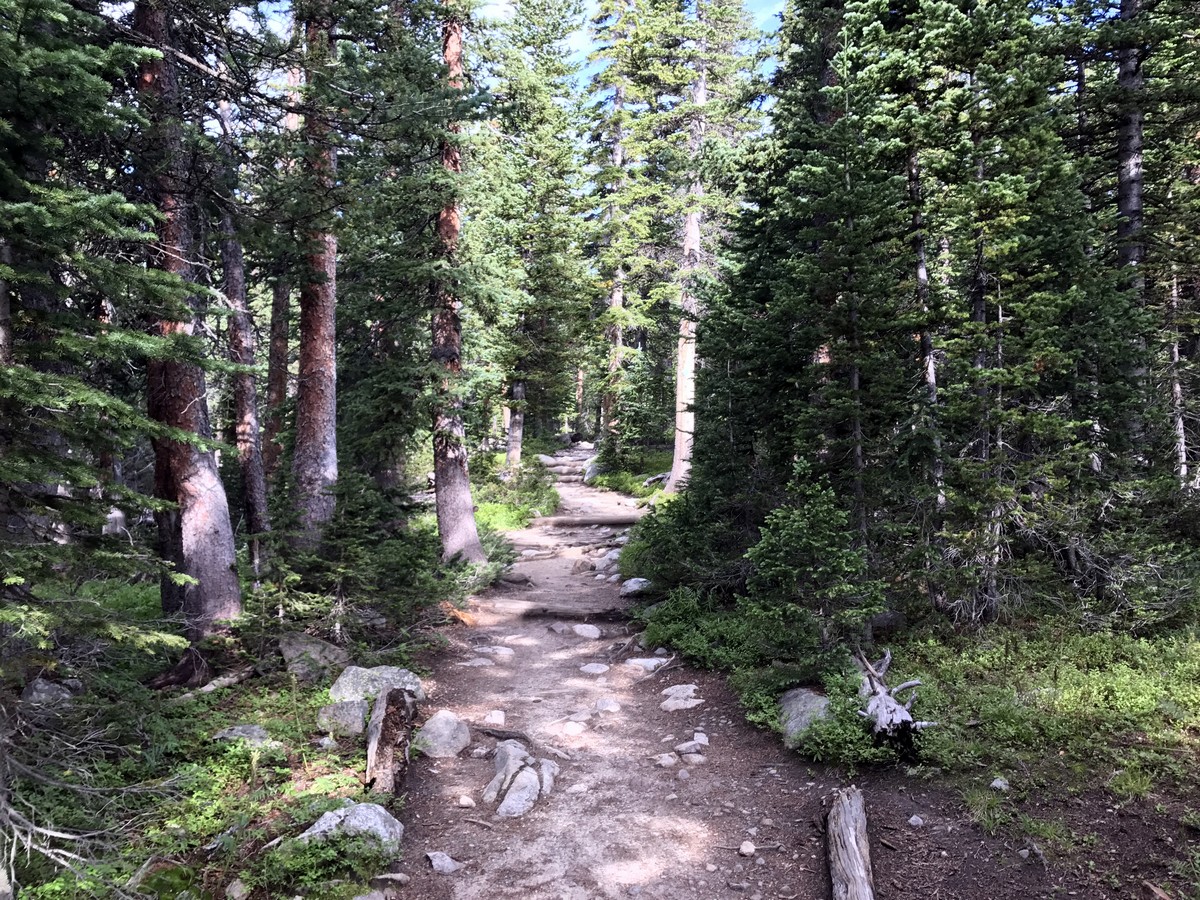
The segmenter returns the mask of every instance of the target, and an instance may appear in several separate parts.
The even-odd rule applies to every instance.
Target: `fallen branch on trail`
[[[876,734],[883,734],[893,738],[902,736],[939,724],[935,722],[913,720],[911,709],[916,697],[916,688],[922,685],[916,678],[890,689],[884,678],[892,660],[891,652],[887,651],[883,659],[873,666],[860,652],[859,660],[863,668],[863,694],[867,699],[866,708],[859,711],[859,715],[873,722],[873,729]],[[895,695],[906,690],[911,690],[909,697],[903,703]]]
[[[874,900],[873,875],[870,858],[865,809],[861,791],[855,786],[836,791],[828,816],[827,832],[828,844],[828,860],[834,900]]]

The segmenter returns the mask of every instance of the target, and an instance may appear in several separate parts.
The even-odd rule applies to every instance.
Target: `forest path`
[[[405,871],[413,879],[400,896],[448,900],[583,900],[634,897],[691,900],[738,897],[823,899],[829,891],[824,852],[822,799],[842,782],[837,773],[810,765],[782,748],[777,736],[750,727],[723,678],[689,668],[670,657],[654,672],[626,660],[654,658],[655,648],[639,648],[616,583],[583,569],[620,545],[624,527],[556,526],[540,520],[510,536],[521,555],[507,581],[474,600],[475,625],[455,624],[444,630],[450,646],[433,659],[427,713],[447,708],[475,726],[502,711],[505,729],[530,737],[533,756],[555,758],[561,768],[552,792],[520,818],[503,818],[480,796],[496,771],[491,753],[498,739],[473,726],[471,745],[456,758],[420,759],[410,767],[402,819],[407,827]],[[1035,897],[1041,892],[992,868],[993,852],[965,834],[957,798],[905,786],[904,778],[890,773],[867,790],[873,830],[904,854],[873,846],[894,877],[877,892],[880,898],[925,898],[940,881],[941,898]],[[635,515],[633,500],[571,482],[559,485],[564,507],[551,521]],[[700,704],[667,712],[665,690],[692,684]],[[434,873],[424,855],[439,850],[464,865],[450,876]],[[673,748],[695,739],[709,742],[685,762]],[[915,812],[926,822],[919,832],[906,824]],[[580,452],[565,451],[558,456],[577,464]],[[738,853],[746,840],[762,849]],[[474,807],[460,806],[460,797],[470,797]]]

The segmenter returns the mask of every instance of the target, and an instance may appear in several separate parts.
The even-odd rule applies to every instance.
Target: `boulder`
[[[826,696],[810,689],[801,687],[790,690],[782,695],[779,702],[781,722],[786,747],[793,748],[798,744],[804,732],[815,722],[826,717],[828,713],[829,700]]]
[[[541,783],[536,770],[531,765],[522,765],[512,779],[496,812],[499,817],[514,818],[525,814],[533,807],[541,793]]]
[[[638,595],[648,590],[651,586],[650,580],[642,578],[631,578],[622,583],[620,590],[620,596],[625,597]]]
[[[420,680],[417,676],[407,669],[392,666],[380,666],[368,669],[356,666],[348,666],[342,672],[329,690],[331,699],[335,701],[353,701],[373,699],[386,689],[401,688],[410,692],[416,700],[423,702],[426,698]]]
[[[559,466],[561,461],[554,457],[543,454],[538,454],[536,458],[538,462],[547,467]]]
[[[278,643],[279,650],[285,661],[287,671],[303,682],[314,682],[331,677],[350,663],[350,654],[340,647],[304,633],[289,633],[280,637]]]
[[[573,630],[574,634],[582,638],[595,640],[600,638],[602,634],[601,630],[596,626],[588,623],[582,623],[573,625]]]
[[[71,690],[67,686],[56,683],[40,677],[36,677],[26,685],[21,695],[21,700],[25,703],[35,706],[54,706],[69,703],[73,695]]]
[[[369,713],[369,703],[365,700],[358,701],[344,701],[327,705],[319,709],[317,717],[317,726],[321,731],[340,736],[354,736],[362,734],[365,729],[365,721]]]
[[[593,483],[598,475],[603,473],[603,469],[599,464],[596,458],[593,457],[584,462],[583,466],[584,470],[583,479],[584,483],[589,485]]]
[[[325,840],[332,836],[358,837],[375,841],[385,853],[398,854],[405,827],[380,805],[371,803],[358,803],[325,813],[311,826],[297,837],[297,841],[304,843],[315,840]]]
[[[471,740],[469,727],[450,710],[440,710],[428,719],[414,738],[414,746],[425,756],[435,758],[454,758],[469,745]]]

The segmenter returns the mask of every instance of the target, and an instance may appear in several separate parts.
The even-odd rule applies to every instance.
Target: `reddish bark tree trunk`
[[[300,321],[299,378],[296,408],[296,437],[293,465],[296,507],[300,529],[298,545],[310,548],[318,544],[335,511],[335,498],[332,492],[338,477],[336,434],[336,337],[335,322],[337,238],[328,227],[317,227],[307,235],[307,246],[299,299]],[[327,203],[334,186],[336,171],[336,152],[329,142],[330,128],[316,102],[310,100],[303,128],[310,153],[309,160],[320,203]],[[314,4],[305,25],[307,47],[306,78],[310,87],[329,58],[334,21],[328,3]]]
[[[234,542],[224,487],[220,479],[214,454],[186,442],[157,437],[153,442],[155,454],[155,495],[175,505],[156,514],[161,554],[188,583],[178,584],[168,576],[162,580],[162,600],[165,613],[183,613],[188,637],[194,642],[218,631],[241,612],[240,588],[235,567]],[[191,280],[191,235],[183,164],[178,82],[169,53],[141,64],[138,88],[150,111],[153,143],[148,158],[148,187],[162,217],[152,259],[155,266],[186,281]],[[206,438],[210,437],[205,378],[198,365],[174,359],[157,359],[148,364],[148,406],[151,417],[166,425]],[[135,27],[151,47],[166,49],[171,45],[166,6],[144,2],[135,6]],[[162,336],[193,334],[196,323],[191,315],[185,320],[164,319],[155,326]]]
[[[434,404],[433,439],[436,511],[444,559],[448,560],[458,556],[475,564],[487,560],[478,536],[470,487],[461,400],[455,389],[462,370],[461,304],[449,284],[439,282],[436,286],[432,325],[432,358],[441,371]],[[443,52],[450,88],[461,89],[463,82],[463,22],[453,8],[448,14],[443,33]],[[443,257],[453,267],[457,254],[461,225],[457,199],[451,199],[439,212],[436,229]],[[451,136],[442,142],[441,157],[443,166],[453,177],[462,173],[462,155],[457,140],[458,126],[450,125]]]

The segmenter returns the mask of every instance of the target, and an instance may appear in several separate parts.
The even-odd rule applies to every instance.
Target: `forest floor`
[[[724,679],[672,660],[652,673],[625,660],[655,653],[636,644],[637,628],[624,614],[618,586],[578,563],[617,545],[624,528],[585,524],[632,514],[633,500],[576,484],[561,484],[563,507],[556,516],[584,520],[567,528],[538,522],[509,536],[521,557],[504,583],[472,601],[475,623],[446,627],[447,646],[430,659],[429,711],[445,708],[476,724],[495,711],[504,712],[504,728],[531,738],[537,757],[564,752],[554,790],[521,818],[500,818],[479,796],[495,772],[487,752],[498,740],[474,728],[472,747],[454,759],[420,760],[410,768],[404,812],[409,897],[467,900],[504,897],[538,898],[822,898],[830,895],[823,834],[825,805],[832,791],[849,782],[842,771],[813,764],[784,749],[778,736],[748,725]],[[854,780],[865,792],[877,893],[880,899],[985,900],[1074,896],[1092,898],[1155,896],[1146,883],[1166,887],[1175,900],[1186,896],[1170,862],[1181,825],[1148,799],[1118,805],[1099,788],[1093,794],[1048,791],[1024,800],[1027,823],[1044,823],[1042,840],[987,835],[971,818],[964,803],[962,778],[951,784],[895,768],[862,773]],[[709,739],[700,764],[662,766],[658,758],[699,731]],[[669,713],[661,708],[667,687],[694,684],[703,704]],[[439,850],[465,865],[452,875],[435,874],[424,855]],[[572,627],[583,621],[599,626],[600,638],[579,635]],[[594,713],[597,699],[619,703],[620,711]],[[588,663],[610,667],[599,675],[580,671]],[[745,840],[757,845],[752,854],[738,853]],[[985,788],[993,774],[981,772],[976,780]],[[473,798],[474,808],[459,806],[462,796]]]

